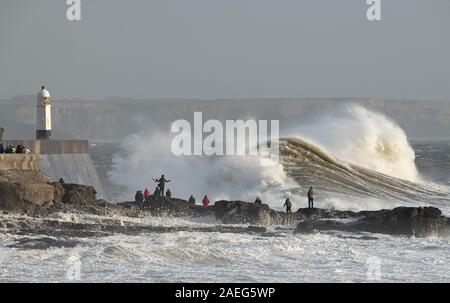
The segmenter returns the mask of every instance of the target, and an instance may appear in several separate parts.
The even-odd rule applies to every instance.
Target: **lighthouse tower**
[[[47,91],[43,85],[41,89],[38,93],[37,96],[36,125],[36,139],[40,140],[51,139],[51,111],[50,94],[48,90]]]

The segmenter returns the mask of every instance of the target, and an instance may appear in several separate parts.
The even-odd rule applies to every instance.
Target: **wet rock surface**
[[[179,215],[201,216],[210,215],[214,213],[214,207],[212,206],[204,207],[200,205],[196,205],[192,204],[185,200],[177,198],[171,198],[156,196],[152,196],[150,200],[139,205],[141,210],[148,211],[155,215],[166,215],[181,216]],[[134,203],[133,201],[128,203]]]
[[[35,239],[31,238],[23,238],[14,243],[7,246],[9,248],[13,248],[23,250],[33,249],[44,250],[51,248],[74,247],[78,246],[80,242],[75,240],[62,238],[63,239],[57,239],[46,237],[42,237],[44,238],[39,238]]]
[[[267,204],[258,204],[241,201],[229,201],[221,200],[214,203],[214,212],[216,219],[220,219],[224,224],[247,224],[268,226],[273,225],[286,225],[295,224],[300,217],[297,213],[289,213],[289,214],[271,209]]]
[[[321,216],[324,214],[323,210],[317,209],[311,210],[304,216],[304,220],[298,223],[295,233],[310,233],[316,231],[336,230],[350,232],[363,232],[420,237],[435,236],[444,236],[449,234],[448,222],[448,218],[444,217],[439,209],[432,207],[398,207],[391,210],[369,211],[363,211],[358,213],[334,211],[334,215]],[[352,218],[355,220],[343,221],[329,219],[347,219]]]

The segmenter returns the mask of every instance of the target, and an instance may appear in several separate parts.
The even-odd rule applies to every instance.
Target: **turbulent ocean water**
[[[132,137],[124,145],[139,146],[128,153],[116,151],[117,144],[99,143],[91,147],[91,154],[110,197],[120,201],[130,199],[136,189],[151,186],[151,178],[164,173],[173,180],[170,186],[175,196],[186,198],[192,193],[199,197],[206,192],[214,199],[223,198],[253,201],[257,194],[273,208],[280,210],[286,196],[291,197],[294,209],[306,206],[305,191],[312,184],[316,190],[316,206],[356,210],[391,208],[402,205],[412,206],[427,205],[439,207],[446,215],[450,216],[450,142],[409,142],[404,133],[395,123],[380,115],[357,108],[350,108],[332,122],[326,117],[316,125],[298,128],[287,133],[281,143],[280,163],[275,167],[260,167],[258,159],[236,158],[208,158],[196,157],[177,159],[161,147],[166,139],[159,137]],[[308,235],[293,235],[294,225],[269,227],[266,235],[211,232],[144,233],[137,235],[117,235],[105,237],[76,238],[77,244],[70,247],[44,247],[40,249],[8,248],[24,236],[0,233],[0,281],[71,281],[70,269],[79,265],[80,281],[116,282],[373,282],[373,260],[376,260],[378,274],[375,281],[390,282],[450,282],[450,238],[413,238],[363,233],[327,232]],[[114,218],[156,226],[210,226],[221,223],[212,218],[176,218],[147,216],[143,218]],[[57,219],[83,222],[94,218],[81,215],[61,216]]]

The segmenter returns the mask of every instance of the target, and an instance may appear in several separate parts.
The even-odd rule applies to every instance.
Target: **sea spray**
[[[174,196],[186,199],[192,194],[198,199],[207,193],[212,200],[224,199],[253,201],[257,195],[272,207],[280,210],[285,198],[290,196],[294,209],[305,206],[305,188],[312,186],[318,189],[320,206],[335,207],[341,209],[348,207],[355,210],[362,210],[355,199],[370,199],[361,204],[372,209],[380,206],[387,207],[398,205],[398,201],[408,201],[421,204],[433,197],[433,201],[438,204],[447,203],[446,193],[407,181],[420,181],[414,162],[415,155],[402,129],[383,115],[369,111],[359,106],[348,105],[337,108],[333,113],[325,113],[312,124],[304,125],[283,133],[281,163],[274,167],[261,167],[258,156],[174,156],[170,149],[172,136],[161,131],[145,130],[140,135],[127,138],[123,143],[123,152],[114,155],[112,168],[109,174],[112,182],[127,187],[127,194],[118,200],[132,200],[135,191],[146,187],[153,190],[156,185],[151,179],[164,173],[172,181],[169,185]],[[307,141],[293,139],[299,136],[307,137]],[[290,150],[285,148],[288,141]]]
[[[129,193],[121,199],[131,199],[135,191],[146,187],[153,190],[156,185],[151,178],[164,174],[173,181],[168,184],[175,196],[187,199],[192,194],[196,197],[202,197],[206,194],[215,200],[220,199],[239,199],[254,200],[257,195],[264,199],[263,191],[267,192],[267,199],[272,198],[276,190],[284,190],[297,185],[287,177],[281,164],[269,167],[261,166],[261,156],[175,156],[171,151],[171,137],[161,132],[155,133],[150,133],[137,136],[132,136],[123,141],[123,148],[127,149],[127,153],[118,153],[113,158],[112,170],[107,174],[114,183],[126,186]],[[276,198],[281,201],[282,195]]]

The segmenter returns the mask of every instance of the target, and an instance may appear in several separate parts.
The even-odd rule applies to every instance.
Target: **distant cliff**
[[[307,121],[316,117],[323,111],[332,110],[335,106],[345,103],[358,103],[370,109],[381,112],[395,120],[405,131],[410,139],[450,139],[450,102],[440,101],[421,101],[370,99],[349,99],[317,98],[315,99],[261,99],[231,100],[195,100],[191,99],[179,100],[128,100],[110,99],[99,101],[88,101],[66,100],[53,102],[53,118],[54,138],[79,138],[102,141],[114,141],[119,140],[131,134],[138,133],[145,129],[161,129],[169,130],[171,122],[177,119],[183,119],[192,120],[194,111],[202,111],[204,120],[213,118],[221,120],[230,119],[246,119],[250,118],[265,119],[280,119],[280,128],[287,128],[292,126],[298,121]],[[11,100],[0,101],[0,125],[6,129],[5,138],[30,138],[34,137],[35,103],[34,97],[22,97]]]

